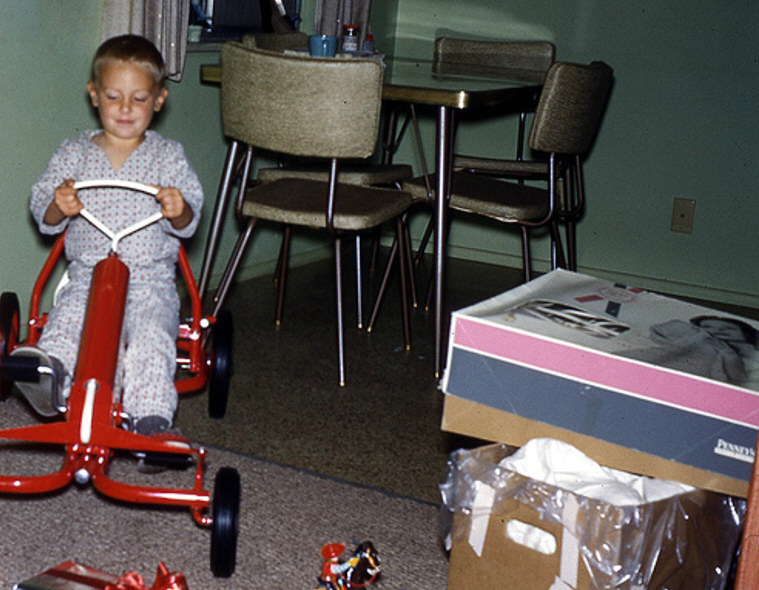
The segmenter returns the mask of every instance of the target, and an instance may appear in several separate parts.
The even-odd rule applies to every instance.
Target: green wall
[[[502,39],[547,39],[555,42],[559,60],[584,62],[600,58],[614,67],[616,82],[600,135],[586,166],[587,212],[579,227],[579,259],[582,271],[681,294],[753,305],[759,304],[759,274],[753,261],[759,251],[759,234],[754,227],[759,216],[758,184],[759,120],[756,116],[759,52],[755,32],[759,23],[759,5],[752,1],[711,2],[688,0],[615,2],[594,0],[551,1],[457,0],[401,0],[398,4],[395,51],[401,55],[431,56],[434,37],[442,33]],[[518,265],[518,241],[474,224],[457,223],[452,231],[451,248],[455,255]],[[503,140],[511,147],[513,128],[507,120],[500,129],[493,125],[468,127],[465,123],[459,131],[459,148],[465,151],[496,155]],[[693,234],[672,233],[670,223],[674,196],[696,200]],[[532,255],[546,259],[547,246],[537,243]],[[405,157],[414,157],[410,147]]]
[[[87,104],[84,85],[87,74],[87,64],[99,40],[100,3],[95,0],[84,2],[73,0],[50,1],[38,0],[1,0],[0,6],[0,150],[3,156],[0,160],[2,218],[0,236],[0,291],[17,291],[24,305],[46,250],[33,225],[28,210],[29,188],[60,141],[93,124]]]
[[[759,237],[754,227],[759,214],[759,201],[753,197],[759,176],[756,104],[759,65],[754,33],[759,27],[759,9],[754,2],[709,3],[699,0],[605,2],[585,0],[514,2],[510,0],[373,0],[373,28],[379,47],[387,53],[430,57],[435,35],[455,33],[486,38],[549,39],[557,43],[558,59],[580,61],[603,59],[615,68],[616,83],[601,133],[586,166],[588,209],[579,229],[581,270],[651,288],[736,303],[759,305],[759,280],[752,261],[759,249]],[[84,88],[91,56],[99,41],[101,0],[0,0],[0,133],[3,218],[0,234],[0,290],[18,291],[25,307],[30,288],[48,247],[38,235],[27,212],[28,189],[60,141],[98,123],[87,105]],[[182,83],[171,83],[167,108],[155,125],[158,131],[183,142],[207,192],[207,210],[198,237],[188,246],[193,266],[198,269],[211,207],[226,149],[219,122],[218,88],[199,84],[199,65],[217,61],[216,53],[190,53]],[[519,245],[513,233],[457,219],[451,234],[451,254],[511,265],[519,265]],[[474,153],[497,154],[503,143],[513,146],[513,120],[484,124],[461,124],[458,148]],[[273,233],[259,237],[245,263],[246,276],[270,269],[279,243]],[[669,230],[672,201],[675,196],[697,199],[693,234],[677,234]],[[306,241],[296,245],[301,261],[326,254],[319,244]],[[303,30],[312,29],[314,0],[305,0]],[[546,245],[538,239],[533,247],[537,265],[545,265]],[[408,139],[398,155],[399,160],[418,161]],[[233,220],[228,219],[221,257],[231,249]],[[432,158],[432,125],[429,119],[422,121]],[[421,232],[421,216],[413,228],[416,236]]]

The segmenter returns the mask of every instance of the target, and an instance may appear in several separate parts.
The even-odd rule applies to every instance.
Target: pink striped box
[[[533,438],[547,436],[570,442],[601,463],[619,469],[682,482],[713,491],[746,497],[759,425],[759,322],[664,297],[653,293],[559,269],[519,287],[453,314],[446,369],[442,384],[444,395],[443,430],[518,446]]]

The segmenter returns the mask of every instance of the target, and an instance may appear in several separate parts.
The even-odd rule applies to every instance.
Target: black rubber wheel
[[[212,328],[212,361],[208,400],[208,412],[210,417],[218,419],[224,417],[227,407],[230,381],[232,372],[232,350],[233,328],[232,313],[228,310],[221,310],[217,316]]]
[[[19,333],[19,303],[17,295],[12,292],[3,292],[0,296],[0,357],[4,357],[8,355],[17,342]]]
[[[211,570],[216,577],[230,577],[235,569],[238,533],[240,494],[240,476],[236,469],[228,467],[222,467],[216,475],[213,495],[211,547]]]
[[[0,296],[0,364],[6,358],[17,344],[19,335],[19,303],[17,295],[12,292],[3,292]],[[0,398],[4,398],[8,393],[13,382],[0,379]]]

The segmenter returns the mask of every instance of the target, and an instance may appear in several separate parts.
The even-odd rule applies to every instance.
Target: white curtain
[[[161,52],[166,63],[168,78],[178,82],[182,75],[187,43],[187,29],[190,7],[190,0],[103,0],[102,40],[115,36],[130,33],[141,35],[152,41]]]
[[[341,35],[343,26],[347,24],[353,24],[360,26],[360,39],[362,43],[367,33],[371,31],[369,22],[371,5],[371,0],[317,0],[315,15],[315,24],[314,29],[317,34]]]

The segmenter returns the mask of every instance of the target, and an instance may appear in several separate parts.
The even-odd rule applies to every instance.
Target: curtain
[[[176,81],[181,80],[187,44],[187,35],[190,6],[190,0],[103,0],[102,40],[115,36],[130,33],[141,35],[152,41],[161,52],[164,58],[169,79]]]
[[[367,33],[371,31],[369,22],[371,5],[371,0],[317,0],[315,15],[315,23],[314,30],[316,34],[341,35],[343,26],[347,24],[353,24],[360,26],[360,44],[362,44]]]

